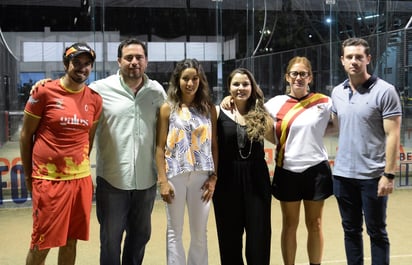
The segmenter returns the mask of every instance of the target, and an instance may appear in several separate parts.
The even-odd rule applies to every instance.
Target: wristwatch
[[[391,173],[388,173],[384,172],[383,175],[384,176],[389,179],[394,179],[395,177],[395,175]]]

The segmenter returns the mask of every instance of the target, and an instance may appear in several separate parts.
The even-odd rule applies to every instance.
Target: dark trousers
[[[334,187],[334,191],[339,207],[344,233],[345,248],[348,265],[363,265],[364,261],[363,240],[362,236],[363,218],[364,217],[368,235],[369,235],[371,244],[371,251],[372,265],[385,265],[389,264],[389,250],[390,246],[388,236],[386,229],[386,215],[388,196],[378,197],[377,193],[379,178],[367,180],[359,180],[334,176],[333,181]]]
[[[101,177],[97,177],[96,198],[96,210],[97,216],[100,226],[100,265],[138,265],[142,264],[144,255],[145,247],[150,238],[151,232],[151,214],[153,209],[156,192],[156,184],[147,190],[124,190],[116,189]],[[124,231],[126,235],[122,252],[121,245]],[[122,261],[120,261],[120,255],[122,253]]]
[[[243,234],[246,233],[245,257],[248,265],[269,265],[270,261],[271,221],[271,196],[269,191],[267,195],[257,194],[253,191],[247,192],[240,186],[236,193],[235,189],[231,191],[216,191],[213,198],[219,245],[221,265],[244,265],[242,253],[243,246]]]

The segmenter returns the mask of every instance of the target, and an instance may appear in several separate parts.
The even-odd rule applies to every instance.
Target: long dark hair
[[[197,73],[199,77],[199,86],[194,98],[193,105],[198,111],[204,115],[209,114],[210,108],[213,104],[210,97],[209,86],[204,70],[200,63],[195,59],[184,59],[186,60],[179,61],[176,65],[169,82],[168,95],[168,99],[173,109],[179,108],[182,101],[182,95],[179,81],[182,73],[185,69],[192,68],[196,69]]]
[[[264,106],[264,96],[263,92],[258,85],[252,73],[248,69],[244,68],[237,68],[230,73],[227,80],[227,84],[229,91],[231,83],[233,77],[237,74],[247,75],[247,76],[250,81],[252,89],[251,94],[247,102],[247,108],[248,112],[244,117],[246,125],[246,131],[249,139],[259,141],[263,141],[264,137],[269,125],[268,120],[271,118]]]

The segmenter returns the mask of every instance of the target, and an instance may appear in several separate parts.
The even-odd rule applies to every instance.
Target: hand
[[[234,108],[234,104],[233,99],[231,96],[225,96],[227,97],[223,98],[220,104],[221,107],[226,110],[231,110],[232,112]]]
[[[38,87],[43,86],[48,82],[50,82],[53,80],[49,78],[46,78],[38,81],[31,87],[30,94],[31,95]]]
[[[378,196],[386,196],[392,193],[394,188],[394,179],[388,179],[387,177],[383,176],[381,176],[381,177],[378,184]]]
[[[206,180],[201,189],[203,190],[202,199],[204,202],[208,202],[212,199],[214,192],[217,179],[217,177],[214,173],[214,175],[208,176],[210,177]]]
[[[167,182],[160,182],[160,194],[164,202],[168,203],[168,204],[172,203],[172,199],[174,198],[175,194],[173,189],[169,183],[169,182],[165,181]]]

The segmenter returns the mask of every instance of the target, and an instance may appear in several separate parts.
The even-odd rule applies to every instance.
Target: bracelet
[[[217,174],[214,172],[213,172],[209,174],[209,178],[214,176],[217,180]]]

